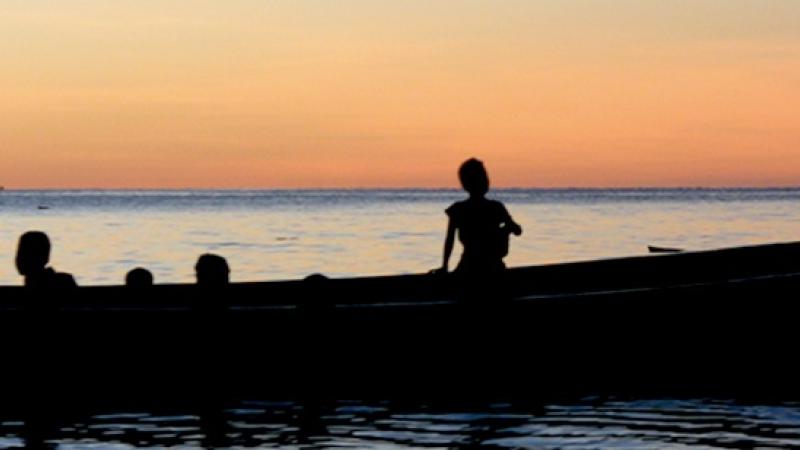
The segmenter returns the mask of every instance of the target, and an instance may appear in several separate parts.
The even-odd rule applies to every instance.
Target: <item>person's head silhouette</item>
[[[133,269],[126,274],[125,282],[126,286],[133,287],[145,287],[153,285],[153,276],[151,272],[141,267],[138,267]]]
[[[49,261],[51,246],[50,241],[47,235],[40,231],[28,231],[20,237],[15,261],[17,269],[20,275],[27,276],[35,275],[44,271]]]
[[[461,165],[459,169],[459,178],[464,189],[473,197],[482,197],[489,191],[489,180],[487,172],[482,162],[475,158],[470,158]]]
[[[199,258],[195,266],[197,284],[208,286],[223,286],[229,284],[229,276],[230,270],[226,260],[221,256],[213,254],[202,254]]]

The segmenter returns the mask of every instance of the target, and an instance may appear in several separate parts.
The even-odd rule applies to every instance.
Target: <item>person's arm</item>
[[[522,230],[521,226],[517,223],[509,216],[507,221],[506,224],[507,229],[516,236],[520,236],[522,234]]]
[[[501,204],[502,212],[503,217],[504,215],[503,225],[504,229],[508,232],[518,236],[522,234],[522,229],[520,225],[514,221],[510,214],[507,210],[504,205]]]
[[[448,223],[447,232],[444,245],[443,260],[442,266],[440,270],[444,272],[448,271],[449,262],[452,252],[454,244],[456,227],[454,222],[452,218],[449,218]]]

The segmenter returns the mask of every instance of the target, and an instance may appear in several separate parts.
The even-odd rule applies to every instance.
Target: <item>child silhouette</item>
[[[455,271],[459,273],[472,274],[482,274],[493,273],[503,270],[505,266],[503,259],[508,253],[509,234],[520,235],[523,230],[511,217],[504,205],[499,201],[487,199],[486,195],[489,189],[489,178],[483,163],[475,158],[471,158],[463,163],[459,170],[459,177],[464,190],[469,193],[469,198],[455,203],[446,209],[449,219],[444,248],[443,263],[438,272],[447,272],[456,232],[463,247],[462,257]]]

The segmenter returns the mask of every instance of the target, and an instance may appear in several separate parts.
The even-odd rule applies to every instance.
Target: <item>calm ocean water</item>
[[[137,265],[151,268],[159,282],[192,282],[194,261],[201,252],[217,252],[229,260],[234,281],[297,278],[316,271],[335,276],[421,272],[439,265],[445,223],[444,208],[464,194],[445,190],[369,190],[357,191],[0,191],[0,284],[20,284],[12,263],[17,236],[29,229],[45,230],[54,241],[53,265],[75,274],[80,284],[119,284],[127,270]],[[733,399],[630,399],[596,398],[577,402],[536,405],[486,404],[468,408],[338,400],[319,416],[321,427],[305,431],[300,420],[303,406],[292,403],[247,400],[224,411],[224,424],[230,448],[288,447],[293,448],[453,448],[479,445],[509,448],[800,448],[800,403],[740,403]],[[513,240],[508,265],[518,265],[644,254],[648,244],[700,249],[800,239],[800,189],[744,190],[677,189],[673,190],[499,190],[492,196],[503,201],[526,232]],[[62,418],[48,436],[63,449],[198,448],[206,432],[199,417],[192,410],[110,410]],[[0,449],[23,446],[21,418],[12,411],[0,418]]]
[[[452,202],[464,196],[460,191],[437,190],[213,191],[6,191],[0,193],[0,284],[20,283],[12,263],[17,237],[27,229],[45,230],[54,242],[52,261],[56,268],[73,273],[80,284],[120,284],[127,270],[142,265],[153,271],[157,282],[193,282],[193,265],[199,253],[216,252],[228,258],[234,281],[289,279],[319,272],[334,276],[345,276],[424,272],[439,265],[446,220],[443,210]],[[697,249],[800,239],[800,189],[742,190],[673,189],[669,190],[496,190],[490,195],[505,202],[513,216],[524,227],[524,235],[512,240],[508,266],[643,254],[648,244]]]

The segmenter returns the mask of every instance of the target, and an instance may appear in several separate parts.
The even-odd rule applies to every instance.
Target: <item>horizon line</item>
[[[413,186],[397,187],[340,187],[330,186],[308,187],[162,187],[69,187],[32,187],[16,188],[4,186],[0,186],[0,192],[45,191],[405,191],[413,190],[420,191],[463,191],[461,187],[455,186],[425,187]],[[538,190],[690,190],[781,190],[800,189],[800,185],[748,186],[736,186],[726,185],[722,186],[682,185],[669,186],[566,186],[562,187],[524,186],[508,186],[494,187],[489,191]]]

